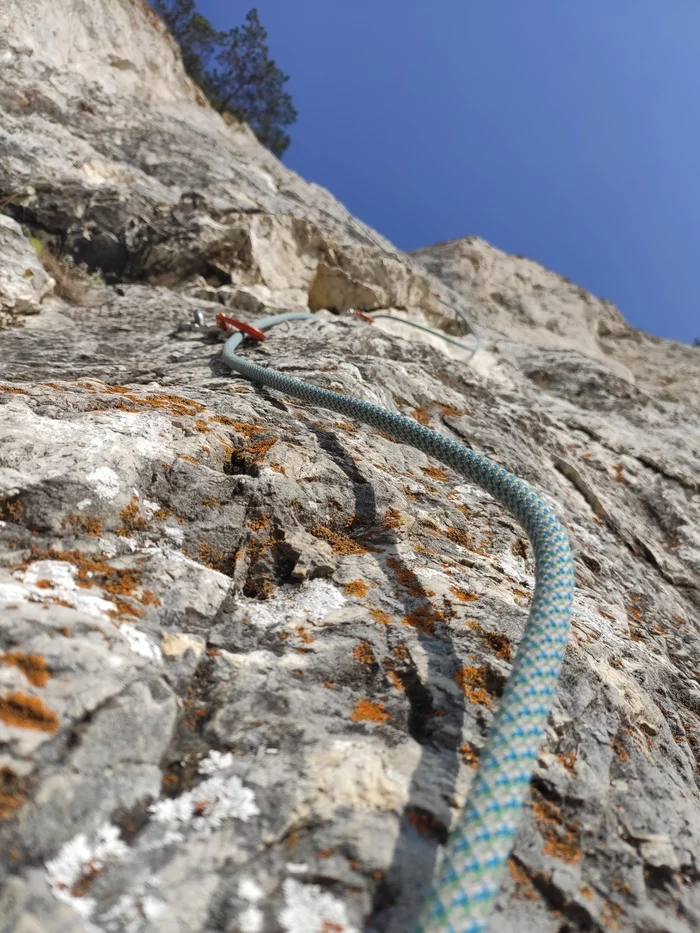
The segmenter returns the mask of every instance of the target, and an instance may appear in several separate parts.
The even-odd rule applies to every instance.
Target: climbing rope
[[[549,506],[524,482],[490,459],[409,418],[357,398],[324,389],[241,358],[235,352],[244,339],[244,333],[235,333],[225,343],[222,355],[226,364],[245,378],[363,422],[434,457],[490,493],[523,527],[533,547],[536,571],[535,588],[527,624],[496,717],[473,778],[466,804],[451,832],[429,898],[425,914],[414,933],[486,933],[504,868],[512,846],[555,694],[568,637],[573,588],[573,569],[567,534]],[[299,312],[267,317],[245,327],[262,333],[288,320],[319,319],[315,314]]]

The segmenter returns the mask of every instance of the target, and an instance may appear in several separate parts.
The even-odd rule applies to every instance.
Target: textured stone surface
[[[417,250],[412,255],[425,270],[429,270],[458,293],[469,295],[471,319],[488,333],[495,332],[521,344],[533,344],[542,348],[573,349],[603,363],[623,379],[671,401],[681,401],[698,411],[700,407],[700,372],[697,349],[685,344],[655,337],[629,325],[615,306],[605,299],[594,296],[566,278],[524,257],[505,254],[477,237],[466,237]],[[542,369],[540,379],[545,380],[551,375]]]
[[[3,330],[0,349],[0,930],[24,933],[261,933],[406,933],[419,910],[450,822],[463,801],[527,616],[535,568],[521,530],[489,498],[422,455],[367,429],[230,376],[209,333],[177,329],[197,308],[210,323],[223,304],[241,317],[312,305],[320,319],[278,328],[250,358],[408,414],[486,453],[536,486],[570,528],[577,580],[572,638],[528,807],[493,923],[493,933],[692,932],[700,922],[700,431],[697,351],[633,333],[615,309],[577,292],[586,315],[554,274],[528,264],[542,301],[526,321],[515,310],[518,262],[477,241],[491,269],[477,280],[427,251],[409,260],[349,215],[327,193],[291,175],[240,128],[226,126],[199,103],[158,26],[129,0],[68,3],[73,29],[47,4],[9,1],[0,13],[6,59],[0,75],[0,173],[11,214],[28,235],[48,236],[104,270],[110,285],[90,290],[86,307],[73,307],[49,294],[27,327]],[[361,323],[347,309],[383,307],[455,331],[455,316],[435,294],[472,310],[487,339],[475,357],[394,322]],[[661,360],[681,361],[687,375],[681,388],[662,386]],[[455,675],[472,666],[483,687],[464,693]],[[117,32],[126,37],[115,53],[135,67],[104,65]],[[50,31],[63,36],[61,50],[43,51]]]
[[[54,284],[38,261],[35,250],[25,237],[19,224],[7,216],[0,214],[0,327],[22,323],[25,315],[39,312],[41,299],[52,290]]]

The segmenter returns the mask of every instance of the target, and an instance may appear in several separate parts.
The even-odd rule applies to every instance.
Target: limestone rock
[[[52,290],[54,283],[40,264],[34,249],[24,236],[18,223],[7,216],[0,214],[0,328],[13,324],[20,324],[25,315],[38,313],[42,298]]]
[[[533,344],[542,348],[572,349],[604,364],[613,373],[671,401],[681,401],[700,411],[700,373],[697,350],[685,344],[655,337],[629,325],[611,301],[596,297],[567,279],[522,256],[509,256],[477,237],[466,237],[417,250],[412,255],[426,271],[431,272],[456,292],[468,295],[471,300],[469,311],[474,322],[488,333],[494,332],[520,344]]]
[[[167,34],[139,0],[6,1],[0,10],[0,199],[12,196],[0,221],[20,245],[36,232],[102,271],[109,282],[81,308],[37,293],[31,327],[5,329],[0,340],[0,932],[41,933],[405,933],[417,918],[450,824],[465,798],[526,621],[536,569],[522,531],[488,496],[414,450],[360,425],[231,376],[208,327],[187,329],[194,311],[209,325],[223,305],[245,317],[316,307],[318,319],[281,327],[241,352],[266,365],[406,414],[488,454],[532,484],[555,508],[570,530],[576,568],[573,632],[526,814],[492,924],[493,933],[632,933],[640,930],[691,933],[700,925],[700,534],[699,352],[633,332],[615,309],[534,266],[475,242],[403,256],[316,186],[300,181],[260,147],[245,128],[221,122],[188,83]],[[460,333],[457,311],[471,311],[486,339],[476,355],[393,321],[367,325],[346,312],[359,306]],[[485,689],[465,696],[458,674],[473,666]],[[661,384],[676,362],[679,383]]]

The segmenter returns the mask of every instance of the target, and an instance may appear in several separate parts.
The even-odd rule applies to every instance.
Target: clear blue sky
[[[700,329],[700,0],[380,0],[257,0],[260,17],[268,31],[271,54],[291,79],[287,86],[300,113],[284,162],[307,179],[324,185],[353,212],[405,250],[467,235],[478,235],[505,251],[525,254],[618,305],[630,323],[658,335],[691,342]],[[199,0],[198,9],[220,29],[239,24],[253,1]]]

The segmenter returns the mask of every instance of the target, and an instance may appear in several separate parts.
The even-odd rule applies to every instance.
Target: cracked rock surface
[[[170,40],[140,0],[66,0],[59,11],[41,0],[7,0],[0,16],[0,295],[0,422],[0,931],[14,933],[406,933],[417,918],[451,823],[463,803],[523,631],[535,579],[531,550],[519,526],[486,495],[421,453],[358,424],[246,382],[221,365],[218,340],[206,330],[181,329],[197,309],[209,325],[223,305],[242,319],[311,307],[319,318],[274,328],[266,342],[241,352],[283,372],[384,405],[482,451],[535,486],[568,526],[577,570],[572,635],[530,798],[493,920],[492,933],[693,933],[700,919],[700,352],[632,331],[617,310],[538,267],[470,239],[404,256],[316,186],[305,183],[263,150],[244,127],[228,126],[206,107],[184,75]],[[102,272],[107,285],[90,287],[80,308],[56,297],[35,258],[32,237]],[[476,356],[396,322],[362,323],[347,311],[381,309],[458,335],[463,329],[452,307],[469,312],[485,338]]]

